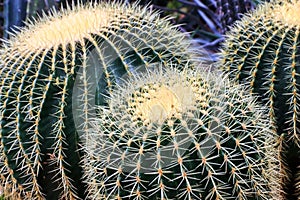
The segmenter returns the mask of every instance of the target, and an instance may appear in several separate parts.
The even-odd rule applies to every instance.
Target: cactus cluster
[[[94,3],[76,6],[58,13],[54,12],[50,15],[29,24],[5,43],[1,50],[0,89],[0,165],[1,177],[0,181],[3,192],[7,197],[16,195],[23,199],[71,199],[84,198],[85,186],[81,179],[82,169],[79,163],[82,155],[79,149],[81,135],[88,130],[89,111],[94,109],[91,105],[90,99],[95,100],[94,104],[105,105],[105,96],[109,96],[111,91],[115,84],[125,74],[131,75],[138,68],[146,68],[153,62],[166,63],[170,61],[176,63],[192,62],[194,52],[190,48],[191,44],[177,28],[169,23],[167,19],[160,19],[158,14],[136,5],[127,6],[116,3]],[[96,91],[90,91],[91,83],[95,79],[93,87]],[[77,106],[79,111],[73,108]]]
[[[222,60],[218,63],[226,74],[223,78],[217,73],[213,73],[198,61],[203,59],[203,52],[195,48],[190,40],[165,18],[147,8],[140,8],[138,4],[128,5],[115,1],[108,3],[74,4],[61,12],[55,12],[40,19],[30,21],[0,47],[0,193],[11,199],[199,199],[279,200],[285,194],[286,199],[298,198],[300,191],[300,176],[299,93],[299,58],[300,24],[297,19],[297,12],[300,8],[300,0],[277,0],[258,7],[256,11],[246,16],[229,31],[222,49]],[[219,11],[230,18],[224,18],[224,23],[240,17],[237,13],[242,11],[244,1],[233,1],[233,8]],[[219,0],[225,7],[232,4]],[[246,83],[246,87],[235,82]],[[274,146],[279,145],[279,152]],[[260,105],[258,100],[267,106]],[[254,98],[250,93],[258,95]]]
[[[220,65],[232,80],[245,84],[251,87],[251,92],[260,96],[259,100],[269,107],[268,111],[269,115],[272,119],[278,135],[282,137],[281,152],[282,166],[287,176],[283,181],[284,189],[287,199],[297,198],[296,187],[299,187],[298,178],[300,163],[300,136],[299,132],[300,122],[300,110],[299,85],[300,81],[299,70],[300,64],[299,59],[300,53],[299,49],[300,33],[299,13],[300,5],[300,1],[294,0],[288,1],[282,0],[269,3],[265,3],[257,8],[254,12],[246,16],[233,27],[228,34],[222,49],[222,60]]]
[[[277,138],[270,128],[269,120],[260,107],[255,104],[255,99],[245,93],[242,86],[234,85],[216,75],[208,75],[202,78],[203,71],[197,70],[185,69],[181,72],[171,67],[153,68],[162,70],[151,70],[128,78],[118,87],[114,89],[107,106],[99,106],[99,115],[93,122],[93,126],[86,138],[84,148],[86,155],[84,159],[85,180],[88,184],[88,197],[92,199],[241,199],[245,200],[264,199],[278,199],[277,193],[278,169],[277,152],[273,145]]]

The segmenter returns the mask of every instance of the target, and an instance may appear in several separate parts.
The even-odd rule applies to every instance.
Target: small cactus
[[[181,72],[171,68],[162,68],[166,70],[154,70],[131,77],[114,90],[109,102],[109,106],[103,106],[99,108],[99,118],[96,118],[84,145],[87,156],[83,159],[84,163],[85,179],[88,184],[89,198],[94,199],[241,199],[245,200],[264,199],[278,199],[276,185],[278,178],[277,150],[273,146],[277,136],[270,130],[269,121],[250,95],[245,95],[241,86],[231,84],[227,81],[210,75],[206,79],[201,78],[199,71],[186,69]]]
[[[115,2],[111,4],[107,3],[92,3],[84,6],[78,5],[58,13],[53,11],[52,15],[30,22],[8,41],[1,50],[0,89],[0,167],[1,175],[0,184],[6,196],[18,196],[22,199],[75,199],[84,198],[85,187],[82,181],[82,170],[79,164],[82,152],[78,150],[80,144],[81,134],[88,130],[89,111],[94,109],[90,104],[90,98],[100,105],[107,103],[105,99],[110,93],[116,82],[125,74],[131,75],[137,68],[148,67],[152,62],[166,63],[170,61],[177,63],[185,63],[189,60],[193,60],[193,50],[189,50],[191,42],[165,19],[160,19],[157,13],[150,12],[147,8],[141,8],[135,4],[130,6]],[[95,81],[96,92],[89,89]],[[78,110],[73,108],[77,106]]]
[[[259,95],[259,99],[262,103],[267,105],[269,115],[272,119],[278,135],[282,136],[281,145],[283,148],[281,152],[282,166],[287,176],[283,182],[287,199],[298,198],[295,191],[295,181],[297,168],[300,166],[300,148],[299,150],[300,138],[299,130],[300,126],[300,110],[299,85],[300,81],[299,60],[300,53],[299,49],[300,31],[299,15],[300,1],[287,1],[283,0],[269,3],[265,3],[258,7],[256,11],[246,16],[234,26],[228,34],[222,49],[222,60],[219,64],[225,72],[228,73],[231,79],[241,83],[244,83],[251,88],[251,92]]]

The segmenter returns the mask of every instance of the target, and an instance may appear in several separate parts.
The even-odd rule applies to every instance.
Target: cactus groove
[[[156,70],[133,76],[119,87],[115,89],[107,107],[100,107],[100,116],[96,120],[84,146],[87,155],[84,159],[85,179],[88,183],[89,197],[93,199],[214,199],[241,199],[245,200],[268,199],[278,199],[277,193],[278,168],[277,152],[273,145],[276,140],[276,134],[271,131],[268,118],[250,95],[246,95],[241,86],[231,84],[218,76],[209,75],[204,80],[200,75],[201,71],[186,70],[180,71],[169,68],[160,71]]]
[[[81,180],[82,170],[79,164],[82,153],[78,150],[80,143],[80,135],[74,121],[74,111],[72,107],[75,93],[80,106],[80,114],[75,116],[81,123],[79,128],[84,134],[88,129],[88,117],[91,107],[89,99],[93,98],[97,104],[105,104],[105,96],[109,96],[112,89],[116,82],[125,74],[129,75],[139,67],[147,67],[154,62],[166,63],[170,61],[177,63],[184,63],[193,58],[192,49],[188,50],[191,44],[177,28],[169,24],[168,19],[160,19],[158,14],[136,5],[126,6],[119,3],[92,3],[87,5],[78,5],[58,13],[54,11],[51,16],[45,16],[41,19],[28,23],[26,28],[21,29],[7,41],[1,50],[0,89],[0,111],[1,115],[0,132],[0,158],[1,184],[5,196],[18,196],[22,199],[73,199],[84,198],[85,187]],[[97,93],[89,93],[90,82],[97,82]],[[80,76],[80,92],[77,91],[75,80]],[[95,81],[95,77],[100,79]]]

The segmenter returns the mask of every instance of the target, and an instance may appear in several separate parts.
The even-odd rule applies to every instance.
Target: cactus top
[[[299,20],[300,14],[299,16],[300,5],[300,1],[297,1],[293,0],[293,1],[288,3],[284,2],[284,4],[280,5],[281,4],[272,5],[274,6],[273,9],[268,9],[271,15],[274,19],[279,21],[286,25],[291,26],[299,26],[300,24]]]
[[[290,27],[293,26],[298,26],[300,25],[299,21],[299,17],[300,1],[296,0],[290,0],[292,1],[284,0],[276,0],[274,1],[268,2],[261,5],[256,8],[250,15],[256,18],[262,18],[266,20],[270,20],[274,22],[278,25],[279,24]],[[243,17],[241,21],[247,21],[247,17]],[[236,24],[238,25],[241,23],[239,22]],[[245,14],[248,15],[250,14]]]
[[[71,11],[66,11],[51,17],[46,21],[43,20],[36,25],[35,25],[33,29],[27,30],[18,35],[20,44],[26,44],[26,46],[30,45],[31,48],[48,48],[54,46],[58,44],[67,44],[73,41],[78,41],[83,39],[87,34],[94,33],[98,33],[100,29],[108,27],[114,15],[113,10],[103,7],[97,6],[99,7],[94,7],[92,12],[88,9],[92,9],[89,7],[78,7]]]
[[[39,49],[49,49],[56,46],[61,45],[65,46],[71,43],[80,41],[92,34],[104,34],[113,29],[119,29],[121,23],[124,25],[129,25],[129,21],[139,21],[141,24],[144,21],[152,21],[158,18],[158,13],[148,12],[146,8],[141,8],[135,4],[133,5],[129,5],[114,3],[116,4],[100,3],[89,3],[91,4],[74,6],[60,12],[53,11],[49,16],[44,15],[42,19],[38,19],[29,23],[26,28],[21,28],[20,33],[17,33],[14,38],[9,41],[10,45],[18,47],[24,50],[28,49],[32,50]]]
[[[195,88],[189,87],[185,84],[181,84],[176,78],[173,83],[167,87],[159,84],[154,84],[143,86],[139,91],[135,91],[131,98],[129,100],[129,104],[132,109],[131,111],[135,117],[133,118],[141,119],[146,123],[156,122],[160,124],[169,118],[173,116],[180,118],[181,113],[188,110],[195,104],[196,99],[194,93],[198,93]],[[179,80],[183,83],[185,81]],[[196,95],[200,98],[200,95]]]
[[[174,92],[164,87],[157,89],[154,84],[154,88],[149,88],[149,91],[145,91],[145,93],[139,94],[142,96],[138,97],[139,91],[134,96],[138,96],[133,98],[133,102],[131,104],[132,107],[136,107],[134,113],[135,117],[139,117],[144,120],[151,121],[153,121],[161,123],[166,120],[167,117],[174,115],[181,109],[181,103]]]

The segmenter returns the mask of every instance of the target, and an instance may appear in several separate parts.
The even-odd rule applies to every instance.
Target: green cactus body
[[[299,60],[300,23],[298,19],[299,17],[300,1],[276,1],[272,3],[266,3],[259,7],[255,11],[238,22],[228,34],[222,50],[223,59],[220,64],[225,72],[228,73],[231,79],[244,83],[251,87],[252,93],[256,93],[260,96],[259,100],[268,106],[269,115],[273,120],[278,135],[282,135],[282,153],[281,151],[283,170],[287,173],[289,177],[286,181],[293,186],[283,186],[291,189],[286,189],[287,199],[292,199],[294,194],[295,188],[293,187],[296,176],[297,167],[300,166],[300,153],[299,144],[300,140],[299,133],[300,122],[299,101],[299,85],[300,81],[299,70],[300,65]]]
[[[105,104],[105,96],[108,96],[116,82],[125,74],[131,75],[137,68],[148,67],[150,63],[156,62],[165,63],[169,61],[177,63],[184,63],[193,58],[192,50],[188,50],[191,44],[175,27],[169,24],[167,19],[159,19],[158,14],[150,12],[146,9],[141,9],[137,5],[127,6],[117,3],[111,5],[107,3],[94,4],[84,6],[80,5],[52,15],[29,24],[7,42],[1,51],[0,94],[0,111],[1,115],[0,132],[0,164],[2,189],[6,196],[18,196],[22,199],[71,199],[84,198],[85,187],[81,180],[82,170],[79,164],[81,153],[78,149],[80,142],[80,135],[88,130],[88,123],[89,111],[93,109],[89,100],[94,99],[96,104]],[[80,111],[74,115],[74,98],[79,105]],[[77,128],[74,122],[75,118],[80,122],[81,134]],[[95,82],[96,92],[91,94],[89,88]],[[78,78],[81,82],[78,87],[75,82]]]
[[[273,145],[277,136],[270,131],[267,118],[249,95],[245,95],[240,86],[233,85],[218,76],[214,77],[209,75],[207,79],[202,79],[199,75],[200,71],[186,70],[180,72],[174,69],[166,68],[166,70],[155,70],[129,78],[126,83],[115,89],[108,107],[100,107],[100,117],[96,119],[84,147],[87,156],[83,159],[84,163],[85,179],[88,183],[89,197],[93,199],[245,199],[278,199],[276,188],[278,169],[276,151]]]

